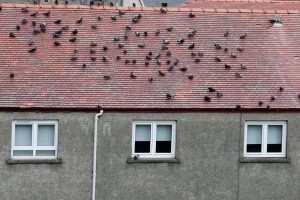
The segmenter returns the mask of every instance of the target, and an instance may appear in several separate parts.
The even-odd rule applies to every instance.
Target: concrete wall
[[[273,114],[207,113],[104,113],[99,122],[97,186],[97,200],[141,200],[145,199],[154,200],[158,199],[171,200],[256,200],[260,199],[285,200],[300,200],[300,136],[298,132],[300,128],[300,114]],[[91,198],[91,185],[93,138],[93,121],[94,113],[0,113],[0,156],[2,160],[0,166],[0,200],[9,200],[36,199],[43,200],[85,200]],[[10,157],[11,129],[11,121],[15,119],[54,119],[59,120],[59,147],[58,154],[63,160],[63,164],[21,164],[9,165],[5,163],[5,159]],[[177,120],[176,157],[180,159],[181,163],[130,163],[126,162],[131,153],[132,124],[133,120]],[[286,120],[288,124],[288,148],[287,153],[292,163],[240,163],[239,159],[242,154],[244,120]]]

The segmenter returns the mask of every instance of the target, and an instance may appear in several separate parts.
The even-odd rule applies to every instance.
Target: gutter
[[[92,180],[93,178],[92,187],[92,200],[95,200],[95,196],[96,190],[95,192],[96,184],[96,174],[97,162],[96,164],[97,158],[97,143],[98,131],[98,118],[103,115],[103,110],[99,110],[101,111],[95,115],[94,122],[94,144],[93,161],[93,165]]]

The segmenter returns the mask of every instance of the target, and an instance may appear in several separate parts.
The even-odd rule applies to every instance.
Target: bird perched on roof
[[[157,37],[160,33],[160,30],[158,28],[155,32],[155,34]]]
[[[244,50],[244,48],[238,47],[237,50],[239,50],[241,52],[245,51]]]
[[[223,97],[223,93],[221,92],[217,92],[217,97]]]
[[[75,28],[72,32],[73,35],[76,35],[78,32],[77,28],[76,30]]]
[[[195,60],[196,64],[197,63],[201,62],[201,59],[197,58]]]
[[[37,51],[37,48],[33,48],[28,51],[29,53],[33,53]]]
[[[136,75],[132,72],[131,71],[130,76],[133,80],[134,79],[136,78]]]
[[[124,44],[120,44],[122,43],[118,44],[118,46],[121,50],[124,46]]]
[[[143,43],[141,43],[139,44],[138,45],[139,48],[144,48],[145,46],[145,44]]]
[[[111,7],[114,6],[113,2],[110,2],[109,4]]]
[[[229,36],[229,31],[225,31],[224,36],[225,37]]]
[[[168,100],[174,99],[174,96],[169,93],[168,94],[167,92],[166,97]]]
[[[118,42],[116,41],[120,41],[120,38],[119,37],[115,37],[114,36],[113,41]]]
[[[219,57],[215,57],[215,61],[217,62],[221,62],[222,61]]]
[[[44,16],[49,17],[51,13],[49,12],[51,11],[46,11],[48,12],[43,13]]]
[[[95,57],[90,57],[90,58],[93,62],[96,61],[97,58]]]
[[[28,42],[28,45],[31,45],[29,46],[33,45],[34,42],[32,38],[30,38]]]
[[[170,57],[171,55],[171,51],[167,51],[167,54],[166,55]]]
[[[96,47],[98,45],[96,43],[92,41],[90,45],[92,47]]]
[[[231,66],[227,64],[225,64],[225,69],[229,70],[230,68],[231,70]]]
[[[125,15],[125,12],[121,10],[118,11],[119,15],[120,16]]]
[[[164,74],[160,69],[158,72],[160,76],[165,76],[165,72]]]
[[[94,24],[92,25],[91,26],[92,29],[97,29],[97,25]]]
[[[102,60],[103,62],[107,62],[109,60],[104,56],[103,55]]]
[[[76,37],[74,37],[68,40],[71,42],[75,42],[76,41]]]
[[[182,67],[181,66],[180,71],[186,72],[184,71],[187,71],[187,67],[185,66],[186,67]]]
[[[157,54],[155,57],[155,59],[159,59],[161,55],[162,54],[158,53]]]
[[[231,54],[232,59],[233,58],[237,58],[237,56],[233,51]]]
[[[207,96],[204,96],[204,100],[207,102],[211,102],[211,98]]]
[[[73,56],[72,58],[71,56],[71,61],[77,61],[78,57]]]
[[[242,35],[241,34],[240,39],[245,39],[247,37],[247,33],[246,33]]]
[[[96,52],[96,50],[92,49],[90,50],[90,54],[95,54]]]
[[[81,17],[75,22],[79,24],[83,22],[83,17]]]
[[[169,32],[172,32],[173,30],[173,26],[169,27],[165,29]]]
[[[185,40],[182,38],[181,38],[176,41],[180,44],[183,44]]]
[[[30,16],[35,17],[40,13],[37,12],[35,12],[30,15]]]
[[[194,17],[196,16],[195,13],[191,12],[189,13],[189,17],[193,18]]]
[[[241,63],[241,68],[242,70],[246,70],[247,69],[246,65],[242,64]]]
[[[57,6],[59,2],[57,1],[59,0],[54,0],[56,1],[54,2]]]
[[[57,41],[55,41],[54,44],[56,46],[60,46],[61,44]]]
[[[167,13],[167,10],[164,8],[160,8],[160,12],[163,13]]]
[[[21,8],[21,11],[25,13],[29,12],[30,11],[26,8]]]
[[[26,25],[28,21],[26,19],[22,19],[21,23],[24,25],[25,23]]]
[[[212,87],[208,87],[209,92],[217,92],[215,91],[217,90]]]
[[[107,80],[111,79],[111,76],[107,75],[106,76],[105,74],[104,79]]]
[[[9,34],[10,37],[16,37],[15,33],[11,32]]]
[[[153,81],[153,77],[148,77],[148,79],[151,83]]]
[[[103,51],[107,51],[108,49],[108,47],[107,46],[103,46]]]
[[[103,19],[101,18],[103,17],[99,16],[97,17],[98,21],[101,21]]]
[[[53,22],[56,24],[60,24],[62,20],[60,19],[58,19]]]
[[[190,49],[194,49],[195,45],[195,43],[193,43],[187,48]]]
[[[115,15],[110,17],[112,18],[111,19],[114,21],[118,20],[117,19],[117,16]]]

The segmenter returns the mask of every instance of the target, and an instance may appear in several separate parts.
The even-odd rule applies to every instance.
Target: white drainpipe
[[[93,179],[92,198],[92,200],[95,200],[95,196],[96,180],[96,172],[97,162],[96,164],[97,158],[97,138],[98,132],[97,134],[98,124],[98,118],[103,114],[103,110],[102,110],[97,114],[95,115],[94,122],[95,120],[94,129],[94,146],[93,163],[93,171],[92,175]]]

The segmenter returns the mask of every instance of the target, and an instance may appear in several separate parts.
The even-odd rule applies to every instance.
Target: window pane
[[[16,125],[15,128],[15,146],[32,146],[32,125]]]
[[[156,138],[156,153],[171,153],[172,134],[172,125],[157,125]]]
[[[261,152],[262,146],[262,125],[248,125],[247,130],[247,152]]]
[[[151,133],[151,125],[136,125],[135,136],[135,153],[150,153],[150,149]]]
[[[267,152],[281,152],[282,150],[282,125],[269,125],[268,127],[268,131]]]
[[[54,138],[55,126],[53,125],[39,125],[38,127],[37,144],[39,146],[54,146]]]
[[[33,150],[14,150],[13,153],[14,156],[33,156]]]
[[[55,150],[37,150],[36,152],[36,156],[55,156]]]

